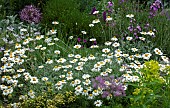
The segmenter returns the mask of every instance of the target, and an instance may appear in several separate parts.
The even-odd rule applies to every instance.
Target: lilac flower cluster
[[[151,18],[155,16],[156,16],[156,14],[159,8],[160,10],[161,6],[161,1],[160,0],[156,0],[150,7],[150,13],[149,18]]]
[[[102,89],[102,98],[106,98],[113,95],[115,97],[125,96],[126,94],[125,95],[125,90],[124,86],[121,82],[121,78],[120,77],[115,79],[114,76],[109,76],[101,77],[103,76],[98,76],[94,79],[92,79],[93,88],[98,89],[98,88]]]
[[[25,21],[29,23],[35,22],[33,23],[39,23],[42,17],[41,14],[42,16],[42,14],[38,8],[37,8],[33,5],[29,5],[25,6],[25,8],[21,10],[20,15],[20,19],[23,21]]]

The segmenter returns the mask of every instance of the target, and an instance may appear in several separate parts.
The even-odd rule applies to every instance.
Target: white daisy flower
[[[81,31],[82,34],[87,34],[87,32],[85,31]]]
[[[126,37],[127,40],[130,41],[134,38],[127,36],[129,37]]]
[[[42,81],[48,81],[48,77],[42,77]]]
[[[46,61],[46,64],[52,64],[53,62],[53,60],[49,59]]]
[[[145,38],[143,37],[139,37],[140,40],[145,41]]]
[[[95,25],[93,24],[89,24],[89,27],[93,27]]]
[[[134,16],[133,14],[129,14],[127,15],[126,16],[126,17],[131,18],[135,17]]]
[[[156,48],[154,50],[155,54],[159,55],[163,55],[163,54],[160,49]]]
[[[83,68],[82,66],[78,66],[74,68],[79,71],[84,69]]]
[[[96,41],[96,39],[95,38],[91,38],[90,41]]]
[[[104,43],[106,46],[109,46],[113,43],[109,41],[108,41]]]
[[[31,83],[35,84],[39,82],[38,81],[37,77],[31,77],[30,80],[31,78],[30,83]]]
[[[117,40],[116,36],[115,36],[110,39],[113,41],[118,41],[118,38]]]
[[[102,52],[106,53],[110,52],[110,49],[109,48],[105,48],[101,50],[103,51]]]
[[[96,19],[91,22],[94,24],[99,23],[101,21],[98,19]]]
[[[88,74],[83,74],[82,78],[85,79],[91,78],[90,77],[90,75]]]
[[[102,101],[100,100],[98,100],[94,102],[94,105],[97,107],[101,107],[102,105]]]
[[[116,42],[112,44],[113,47],[117,47],[121,45],[117,42]]]
[[[136,48],[131,48],[132,52],[135,52],[139,50]]]
[[[151,53],[146,53],[142,55],[143,59],[149,60],[152,55]]]
[[[68,56],[69,58],[74,57],[74,54],[68,54]]]
[[[77,49],[81,48],[81,45],[77,44],[79,45],[75,45],[74,48]]]
[[[113,19],[109,16],[107,16],[106,21],[111,21]]]
[[[60,23],[56,21],[54,21],[53,20],[52,24],[56,25]]]
[[[60,54],[60,51],[59,50],[55,50],[54,53],[56,54]]]

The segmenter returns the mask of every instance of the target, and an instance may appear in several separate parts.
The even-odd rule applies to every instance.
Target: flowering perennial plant
[[[97,89],[101,89],[102,91],[102,98],[112,98],[112,96],[117,97],[126,96],[125,89],[125,88],[122,82],[121,83],[122,79],[123,78],[116,78],[115,80],[114,76],[109,76],[101,77],[103,76],[98,76],[94,79],[92,79],[93,88]]]
[[[25,7],[25,8],[21,10],[20,15],[20,19],[23,21],[25,21],[29,23],[39,23],[42,17],[42,14],[38,8],[37,8],[33,5],[28,5],[26,6]]]

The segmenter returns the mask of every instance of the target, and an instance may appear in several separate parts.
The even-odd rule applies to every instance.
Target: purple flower
[[[150,18],[154,17],[156,14],[159,8],[161,8],[161,1],[160,0],[156,0],[150,7],[150,11],[149,15],[150,13],[149,18]]]
[[[103,91],[102,98],[106,98],[110,93],[107,91]]]
[[[88,41],[85,39],[82,41],[85,43]]]
[[[0,52],[4,51],[5,50],[4,47],[0,47]]]
[[[93,41],[95,42],[92,44],[97,45],[97,41]]]
[[[78,38],[77,41],[80,42],[81,40],[81,38]]]
[[[113,5],[113,4],[110,0],[108,3],[108,7],[114,6]]]
[[[133,30],[133,26],[130,25],[128,28],[128,29],[131,33]]]
[[[140,27],[138,24],[136,28],[139,30],[137,31],[142,31],[141,27]]]
[[[106,21],[106,11],[104,11],[103,14],[103,20]]]
[[[105,98],[110,95],[110,94],[116,96],[114,97],[123,96],[127,95],[125,93],[124,87],[121,81],[122,81],[122,77],[117,77],[119,78],[114,79],[114,76],[106,76],[104,77],[100,76],[95,77],[97,78],[92,79],[92,83],[95,90],[96,89],[101,88],[102,90],[102,95],[101,93],[102,98]]]
[[[38,8],[37,8],[33,5],[28,5],[26,6],[25,7],[25,8],[21,10],[20,14],[19,12],[20,18],[22,21],[25,21],[29,23],[33,23],[31,22],[35,23],[39,23],[42,17],[41,16],[42,14]]]
[[[92,16],[94,12],[97,11],[96,7],[93,7],[92,11],[91,12]]]

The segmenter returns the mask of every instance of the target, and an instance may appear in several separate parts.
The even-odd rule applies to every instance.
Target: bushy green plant
[[[31,108],[29,107],[34,108],[56,108],[67,107],[65,108],[69,107],[70,108],[72,104],[75,104],[73,103],[77,100],[77,96],[72,92],[70,91],[66,91],[63,93],[61,93],[50,95],[46,93],[41,93],[43,94],[32,99],[23,99],[22,102],[17,103],[13,104],[9,104],[7,107],[7,108],[11,108],[15,107],[24,108],[22,107],[27,108]]]
[[[166,99],[170,97],[164,98],[165,94],[169,93],[169,85],[168,87],[169,81],[169,73],[167,70],[165,76],[161,76],[160,69],[162,67],[160,67],[158,62],[153,60],[151,60],[149,61],[144,63],[144,67],[140,70],[140,80],[138,84],[136,86],[132,94],[134,95],[130,98],[131,102],[131,107],[133,108],[138,107],[145,108],[143,107],[151,108],[158,107],[158,108],[162,106],[162,105],[167,106]],[[166,69],[165,67],[164,69]],[[168,70],[168,67],[167,68]],[[156,105],[158,106],[155,106]]]

